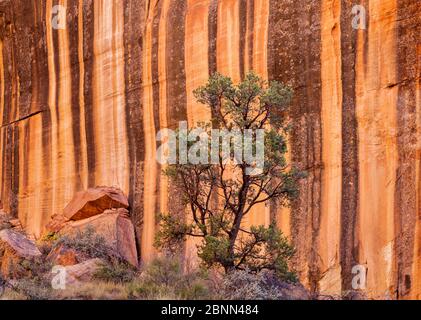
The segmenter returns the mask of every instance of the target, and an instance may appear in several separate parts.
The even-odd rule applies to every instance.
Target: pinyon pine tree
[[[207,133],[212,128],[231,132],[235,130],[243,134],[248,130],[264,130],[264,163],[259,171],[250,174],[250,164],[243,159],[226,162],[221,147],[217,155],[218,161],[207,164],[170,164],[165,172],[171,179],[188,209],[188,218],[167,214],[160,215],[160,229],[156,238],[156,245],[162,249],[174,250],[189,237],[199,238],[198,255],[206,267],[218,266],[223,267],[226,272],[236,269],[258,272],[264,269],[274,270],[282,279],[293,279],[294,275],[287,266],[295,250],[274,223],[267,227],[261,226],[244,227],[244,220],[258,204],[288,206],[291,199],[297,195],[297,181],[302,175],[288,164],[286,158],[288,133],[290,126],[288,119],[288,109],[293,94],[290,88],[276,81],[268,82],[253,73],[247,74],[242,82],[235,86],[230,78],[216,73],[209,79],[207,84],[193,91],[197,101],[208,106],[211,110],[213,117],[211,123],[200,125]],[[230,142],[256,152],[259,142],[255,139],[245,141],[246,140]],[[205,147],[210,150],[212,143],[210,139]],[[190,141],[188,148],[193,147]]]

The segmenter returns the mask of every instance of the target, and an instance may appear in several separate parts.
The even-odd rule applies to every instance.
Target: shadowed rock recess
[[[210,111],[195,101],[191,91],[207,80],[216,70],[238,81],[251,69],[264,78],[290,84],[295,90],[292,113],[293,125],[289,155],[293,163],[309,173],[300,183],[300,196],[288,209],[262,205],[247,218],[247,225],[267,224],[274,218],[298,249],[293,263],[303,284],[312,291],[327,295],[337,295],[352,289],[353,266],[365,266],[367,283],[361,294],[370,298],[421,298],[421,115],[420,111],[421,33],[421,2],[417,0],[360,0],[367,12],[366,29],[355,30],[352,26],[354,1],[344,0],[2,0],[0,7],[0,198],[4,211],[19,219],[28,234],[41,237],[53,215],[60,215],[78,192],[99,186],[113,186],[127,195],[141,260],[150,261],[154,256],[153,240],[156,229],[156,214],[160,212],[180,212],[184,210],[177,191],[172,187],[155,158],[157,145],[156,134],[161,128],[176,128],[182,119],[190,124],[211,119]],[[53,8],[57,4],[66,8],[66,23],[63,29],[54,28]],[[100,206],[97,211],[86,210],[79,218],[89,218],[108,208]],[[129,262],[136,258],[136,247],[125,253]],[[116,214],[106,218],[125,222],[129,218]],[[195,248],[194,244],[187,243],[186,254]],[[121,203],[113,208],[126,208],[127,204]]]

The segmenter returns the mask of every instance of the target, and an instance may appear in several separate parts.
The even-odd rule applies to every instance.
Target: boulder
[[[75,221],[89,218],[96,215],[102,214],[105,210],[110,209],[125,208],[126,210],[129,206],[127,198],[121,190],[117,188],[107,187],[98,187],[85,190],[87,191],[78,192],[68,205],[66,207],[63,212],[63,216],[68,219]]]
[[[34,242],[30,240],[22,234],[12,230],[9,229],[5,230],[0,230],[0,244],[3,248],[7,248],[14,251],[18,256],[25,258],[30,258],[37,257],[42,255],[38,248],[36,246]]]
[[[60,234],[63,235],[74,236],[88,229],[92,229],[97,234],[103,237],[108,247],[133,266],[138,267],[138,259],[135,238],[135,234],[133,225],[129,217],[128,211],[124,209],[116,209],[114,210],[107,210],[103,213],[84,220],[75,221],[71,221],[61,230]]]
[[[56,233],[60,231],[65,226],[68,221],[70,220],[63,215],[59,215],[57,214],[52,216],[49,222],[46,226],[46,229],[47,233]]]
[[[342,279],[341,281],[342,274],[341,269],[341,265],[337,264],[335,265],[331,265],[327,270],[323,271],[321,269],[318,290],[320,293],[326,296],[330,296],[334,297],[337,296],[341,296],[342,290]]]
[[[5,229],[0,231],[0,270],[2,275],[7,278],[16,277],[15,271],[15,267],[20,264],[24,260],[31,260],[41,256],[42,254],[36,246],[34,242],[30,240],[22,234],[10,229]]]
[[[103,260],[97,258],[95,259],[91,259],[75,265],[65,267],[66,282],[66,286],[77,286],[85,282],[88,282],[92,280],[95,274],[105,263]]]

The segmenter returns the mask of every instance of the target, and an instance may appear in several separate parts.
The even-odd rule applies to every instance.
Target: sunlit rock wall
[[[39,236],[50,216],[61,211],[77,190],[99,185],[118,186],[128,194],[142,257],[146,262],[154,256],[153,239],[156,229],[156,212],[184,212],[176,191],[161,173],[163,168],[156,162],[156,133],[163,128],[176,128],[180,120],[188,120],[189,125],[212,118],[209,109],[195,102],[192,91],[217,70],[239,81],[247,71],[254,70],[266,79],[282,81],[291,85],[295,91],[292,114],[294,128],[290,143],[289,159],[309,174],[300,184],[301,195],[290,208],[258,207],[246,220],[247,225],[268,224],[273,218],[295,244],[297,253],[294,264],[303,283],[313,290],[331,296],[352,289],[353,267],[361,264],[365,269],[367,280],[365,294],[373,298],[421,298],[421,217],[420,136],[421,4],[419,0],[361,0],[359,4],[367,10],[366,29],[353,29],[355,1],[344,0],[59,0],[2,0],[0,4],[0,194],[3,208],[20,218],[29,232]],[[63,29],[56,29],[56,4],[65,7],[66,22]],[[194,244],[188,244],[186,250],[194,250]]]

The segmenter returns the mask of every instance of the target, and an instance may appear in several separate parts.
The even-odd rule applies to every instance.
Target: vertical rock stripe
[[[208,107],[197,102],[193,95],[193,90],[206,83],[209,76],[208,50],[209,46],[208,35],[209,32],[208,27],[209,23],[208,20],[210,0],[187,0],[187,6],[185,36],[185,58],[187,113],[187,119],[190,127],[194,127],[198,122],[205,121],[210,121],[211,117],[210,111]]]
[[[124,49],[123,36],[124,24],[123,8],[118,1],[112,0],[94,1],[94,73],[93,77],[94,105],[96,152],[96,183],[100,185],[111,185],[120,187],[123,191],[128,192],[129,175],[128,170],[128,160],[125,115]]]
[[[217,40],[216,44],[217,48],[217,71],[222,74],[231,77],[234,83],[238,83],[241,80],[239,54],[234,54],[239,52],[240,42],[239,27],[240,29],[239,12],[239,8],[240,0],[227,0],[218,2],[217,34]]]
[[[417,73],[418,79],[416,80],[416,119],[417,131],[416,159],[415,163],[416,167],[415,181],[416,189],[416,205],[415,228],[415,241],[413,255],[414,257],[412,267],[412,272],[414,281],[411,293],[411,299],[421,299],[421,76],[421,44],[418,44],[416,49],[417,53]]]
[[[173,107],[167,104],[167,74],[166,65],[167,53],[166,49],[167,33],[167,16],[170,4],[170,0],[163,0],[160,13],[158,37],[158,72],[159,94],[159,108],[158,112],[159,116],[159,128],[162,129],[168,128],[168,117],[167,119],[168,108]],[[168,205],[168,197],[169,179],[163,172],[167,166],[163,165],[160,169],[159,177],[160,181],[159,188],[160,197],[159,202],[159,211],[166,214],[169,212]]]
[[[64,29],[57,30],[58,38],[58,61],[59,67],[57,77],[59,82],[58,85],[57,99],[58,105],[56,106],[58,115],[57,119],[58,151],[57,158],[58,174],[55,178],[59,183],[55,190],[57,193],[57,207],[55,208],[59,213],[72,198],[75,192],[75,180],[76,176],[75,167],[75,142],[73,138],[72,103],[72,94],[71,90],[72,86],[72,71],[70,63],[69,40],[69,29],[67,25]],[[66,8],[68,4],[66,0],[60,0],[59,4]]]
[[[2,123],[3,123],[3,115],[5,104],[4,105],[5,89],[4,69],[3,50],[3,42],[0,38],[0,201],[4,200],[3,199],[3,178],[4,180],[3,174],[4,170],[3,169],[3,158],[5,151],[4,139]]]
[[[46,0],[46,40],[48,59],[48,71],[49,77],[48,84],[49,88],[48,97],[48,105],[51,116],[51,174],[52,178],[51,187],[51,196],[50,200],[52,208],[57,208],[58,199],[56,191],[58,181],[54,178],[58,176],[58,161],[57,157],[58,153],[57,124],[56,99],[57,90],[56,75],[55,56],[53,39],[52,16],[52,12],[53,0]]]
[[[196,127],[199,122],[209,122],[211,119],[211,112],[208,107],[197,102],[193,94],[193,90],[203,85],[207,82],[209,75],[209,59],[208,55],[209,47],[209,40],[208,36],[209,32],[209,14],[210,0],[187,0],[187,7],[185,29],[185,62],[186,84],[187,116],[188,124],[190,128]],[[186,257],[187,261],[194,261],[197,249],[196,246],[200,243],[200,239],[188,239],[186,246]],[[188,207],[186,210],[188,219],[192,219]]]
[[[81,186],[83,189],[87,189],[89,184],[88,175],[88,159],[87,148],[86,121],[85,98],[84,92],[85,84],[85,73],[84,50],[84,28],[83,11],[84,9],[83,4],[83,0],[79,0],[78,5],[78,52],[79,74],[79,101],[80,115],[80,130],[81,148],[80,161],[81,165],[80,168]]]
[[[321,121],[322,125],[322,159],[323,163],[322,184],[320,235],[320,260],[322,277],[320,281],[320,291],[324,294],[339,295],[341,291],[341,275],[339,261],[339,244],[342,174],[341,170],[342,152],[342,94],[341,71],[341,48],[340,37],[341,33],[340,16],[341,8],[340,1],[330,0],[323,0],[322,5],[321,32],[321,65],[322,97]]]
[[[360,42],[364,40],[359,38],[356,69],[357,73],[357,87],[356,110],[358,123],[359,153],[359,263],[367,267],[367,293],[372,297],[381,297],[393,295],[388,289],[393,288],[394,241],[395,235],[394,221],[395,189],[397,162],[396,137],[396,114],[397,88],[389,88],[387,84],[396,83],[396,36],[395,32],[396,14],[396,0],[390,0],[385,1],[369,1],[368,45]],[[367,60],[363,60],[365,55]]]
[[[268,64],[267,66],[268,49],[267,45],[268,41],[269,8],[269,1],[265,0],[254,0],[252,8],[253,8],[252,14],[253,32],[252,43],[250,45],[253,49],[251,53],[253,62],[252,66],[252,70],[261,77],[266,80],[268,79]],[[248,217],[246,217],[246,222],[248,227],[262,225],[268,226],[270,223],[270,205],[268,204],[260,203],[251,210]]]
[[[147,11],[145,31],[143,41],[143,93],[144,113],[143,122],[145,142],[145,148],[144,165],[145,169],[144,178],[144,196],[147,201],[144,201],[144,214],[141,241],[141,257],[144,262],[149,262],[152,258],[154,254],[153,245],[155,229],[156,201],[156,193],[157,183],[156,179],[158,171],[156,156],[155,122],[154,117],[153,103],[152,72],[152,34],[153,12]]]

